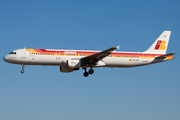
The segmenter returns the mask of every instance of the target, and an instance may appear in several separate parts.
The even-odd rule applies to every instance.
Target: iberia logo
[[[165,50],[166,48],[165,43],[166,45],[166,41],[158,40],[156,46],[155,45],[155,50]]]

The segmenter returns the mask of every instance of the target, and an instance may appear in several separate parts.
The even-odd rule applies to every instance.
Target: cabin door
[[[26,58],[26,50],[24,49],[22,50],[21,51],[21,58]]]
[[[56,59],[60,59],[60,51],[56,51]]]

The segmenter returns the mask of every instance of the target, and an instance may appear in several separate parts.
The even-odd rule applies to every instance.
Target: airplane
[[[114,50],[119,49],[120,46],[114,47],[109,48],[109,49],[102,51],[77,50],[71,50],[49,49],[29,49],[31,48],[18,49],[11,52],[3,58],[4,61],[9,63],[22,65],[22,68],[21,73],[24,73],[24,66],[27,65],[40,65],[47,66],[45,65],[54,66],[60,66],[60,71],[66,73],[72,72],[81,68],[85,70],[83,74],[86,78],[89,74],[93,74],[94,72],[93,68],[102,67],[112,67],[110,68],[117,67],[122,68],[133,67],[142,66],[156,63],[163,62],[169,60],[174,59],[173,55],[176,53],[172,53],[166,54],[167,49],[171,32],[172,31],[163,31],[162,33],[150,47],[146,51],[142,52],[124,52],[116,51]],[[90,68],[88,72],[87,68]]]

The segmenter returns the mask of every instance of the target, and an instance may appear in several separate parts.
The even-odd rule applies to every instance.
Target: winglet
[[[121,48],[120,47],[120,45],[115,48],[117,49]]]

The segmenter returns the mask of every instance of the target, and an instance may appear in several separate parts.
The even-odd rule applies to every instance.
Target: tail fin
[[[143,53],[147,53],[162,54],[166,54],[167,49],[169,41],[170,35],[171,35],[171,31],[165,31],[157,38],[159,39],[155,39],[157,40],[152,44],[150,48]]]

